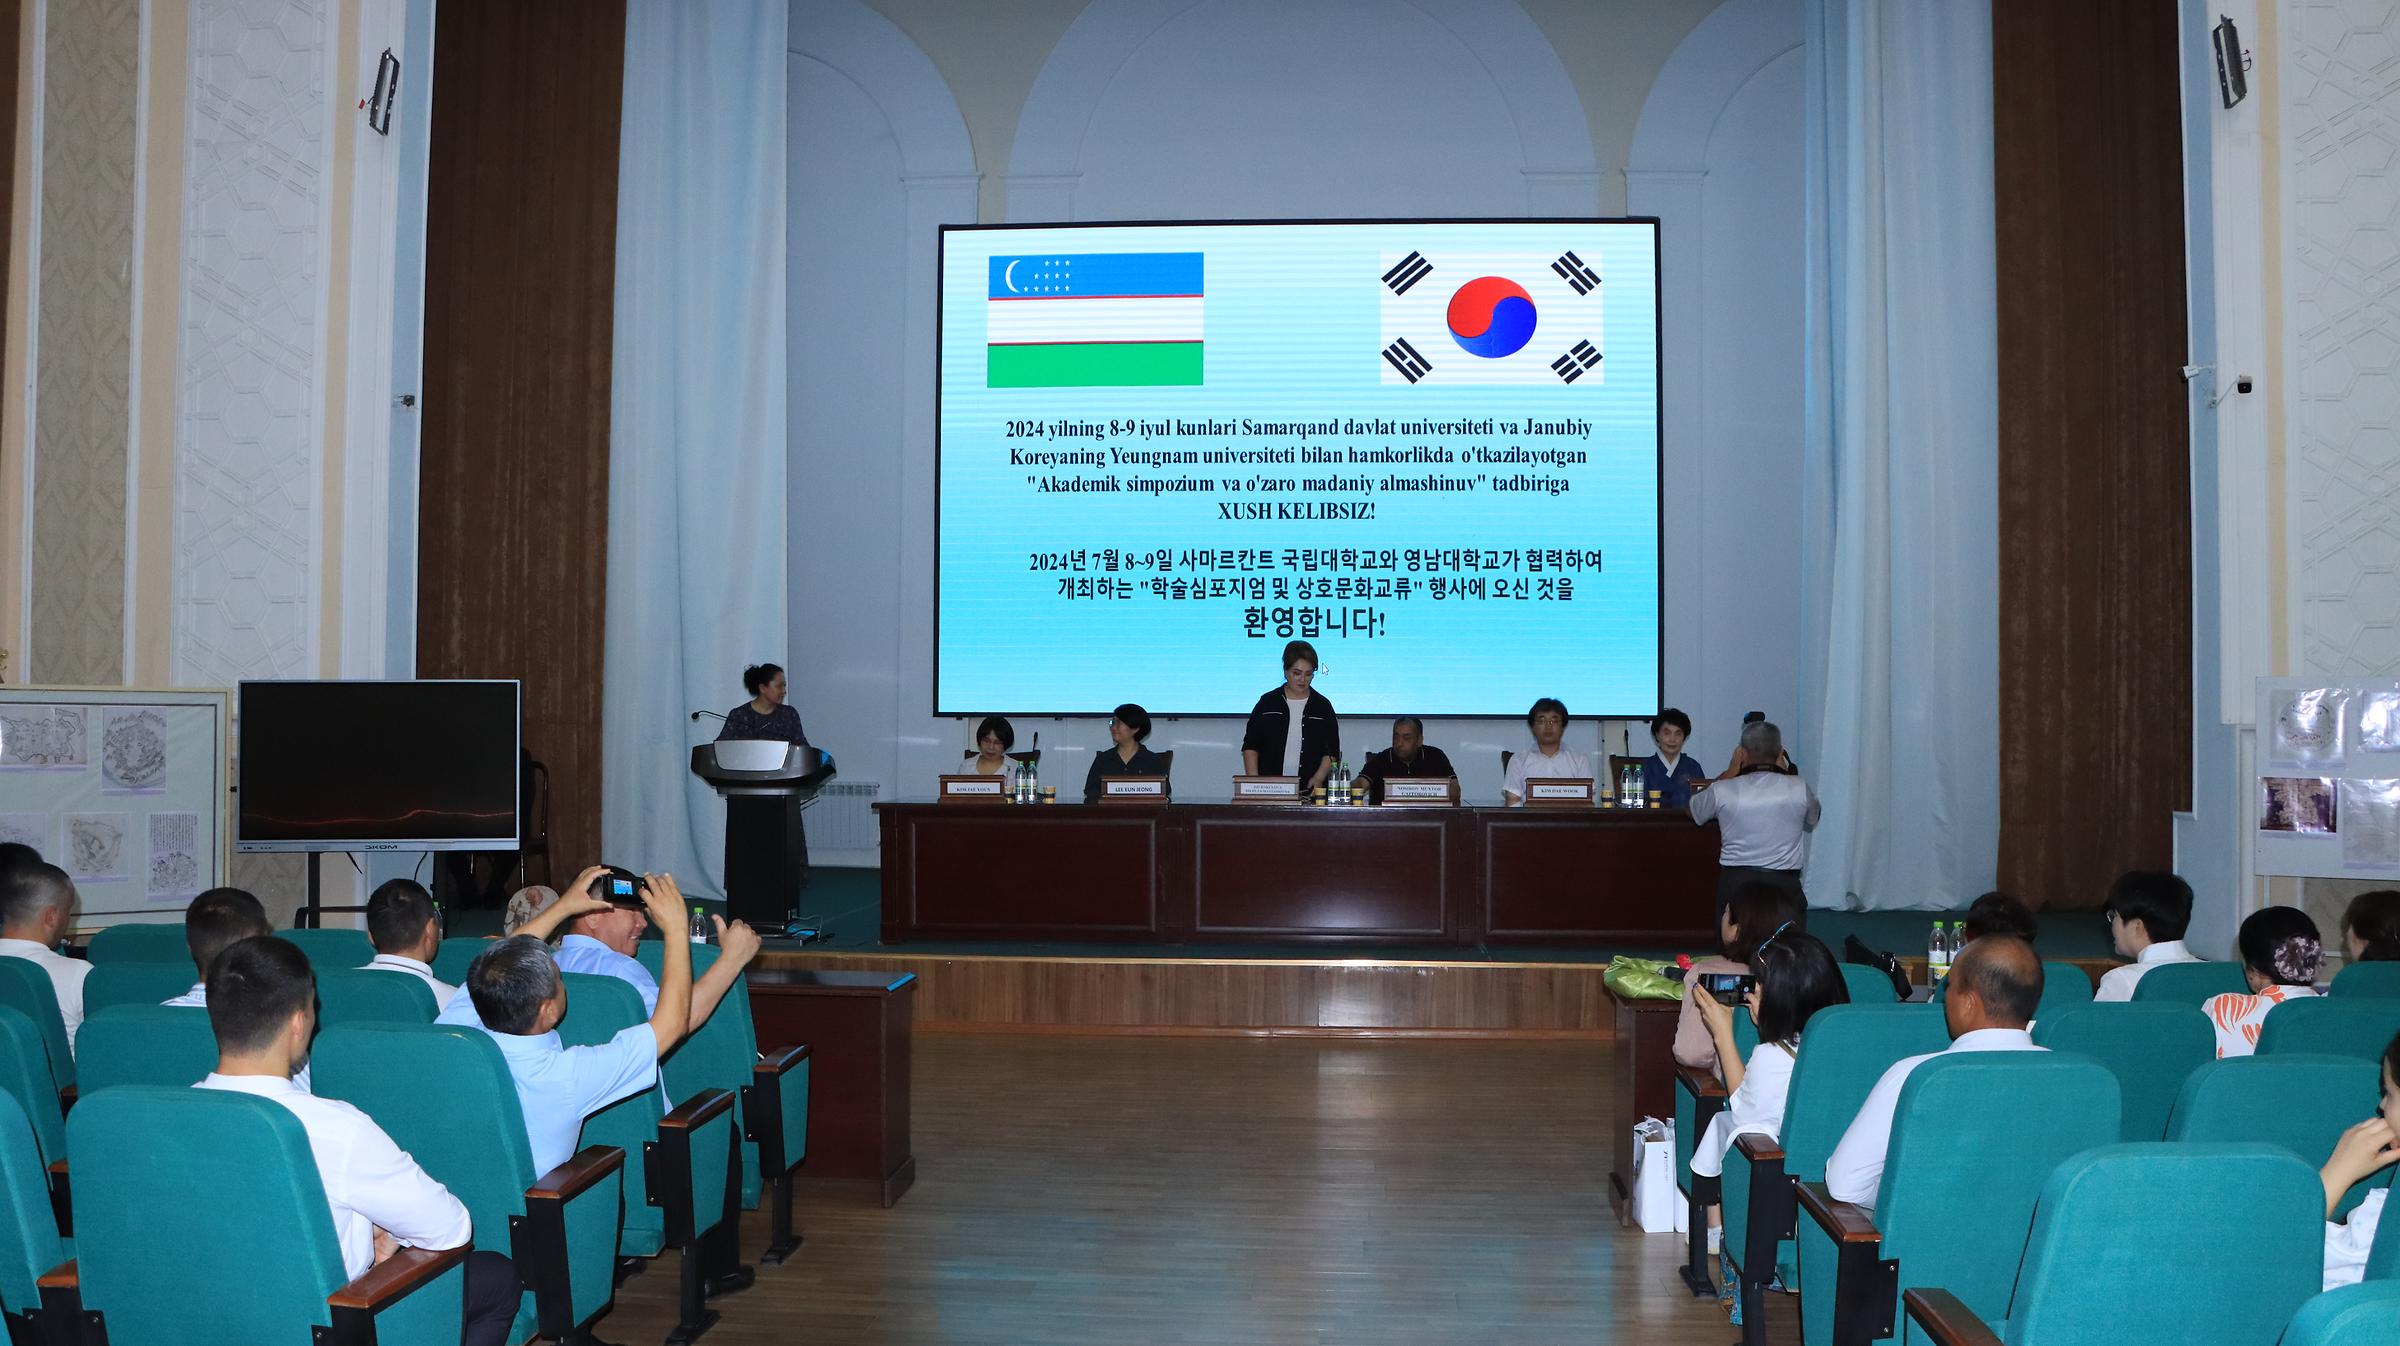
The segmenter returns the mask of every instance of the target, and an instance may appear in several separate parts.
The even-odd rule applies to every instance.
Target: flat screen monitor
[[[452,681],[265,681],[240,683],[237,698],[237,850],[244,852],[411,850],[515,850],[519,844],[520,688],[515,680]]]
[[[1158,715],[1242,715],[1279,680],[1285,642],[1308,639],[1321,660],[1315,685],[1346,713],[1521,717],[1538,697],[1561,697],[1577,716],[1648,717],[1659,705],[1662,644],[1658,228],[1650,219],[1202,222],[947,227],[940,235],[934,711],[940,715],[1101,713],[1130,700]]]

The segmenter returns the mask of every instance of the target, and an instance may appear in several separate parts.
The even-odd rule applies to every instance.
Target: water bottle
[[[1026,803],[1031,804],[1040,802],[1041,795],[1039,784],[1038,758],[1029,761],[1025,764],[1026,778]]]
[[[1929,942],[1927,960],[1929,985],[1937,984],[1948,974],[1949,956],[1948,939],[1944,923],[1938,920],[1934,922]]]
[[[1020,804],[1028,802],[1030,790],[1030,766],[1024,762],[1012,763],[1012,802]]]
[[[713,928],[702,907],[695,905],[691,908],[690,927],[690,941],[694,944],[707,944],[713,940]]]

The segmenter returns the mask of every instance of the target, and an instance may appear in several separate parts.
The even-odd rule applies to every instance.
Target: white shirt
[[[525,1121],[536,1175],[545,1174],[574,1155],[583,1122],[591,1113],[652,1086],[659,1079],[657,1038],[647,1022],[623,1029],[607,1043],[565,1048],[554,1030],[534,1037],[485,1031],[498,1044],[512,1075]]]
[[[165,1007],[206,1007],[205,982],[196,982],[185,994],[160,1002]]]
[[[264,1076],[228,1076],[211,1073],[195,1088],[244,1093],[274,1101],[293,1113],[304,1127],[329,1206],[347,1277],[354,1280],[373,1266],[373,1232],[378,1225],[402,1245],[439,1251],[462,1246],[472,1237],[471,1220],[465,1206],[426,1173],[368,1116],[348,1103],[314,1097],[288,1080]]]
[[[1580,754],[1562,745],[1555,754],[1545,755],[1536,748],[1517,752],[1511,758],[1504,776],[1503,791],[1521,803],[1527,795],[1526,782],[1530,779],[1593,779],[1591,766]]]
[[[1690,796],[1689,813],[1695,825],[1717,820],[1720,828],[1720,865],[1796,871],[1806,867],[1809,834],[1821,819],[1821,806],[1808,783],[1798,776],[1777,771],[1758,771],[1715,782]]]
[[[1299,776],[1304,721],[1309,698],[1305,696],[1295,700],[1287,695],[1285,699],[1289,717],[1283,759],[1276,774],[1287,776]]]
[[[1868,1207],[1875,1203],[1888,1154],[1896,1109],[1903,1087],[1914,1070],[1942,1053],[1908,1057],[1889,1067],[1874,1086],[1828,1160],[1825,1184],[1833,1199]],[[2040,1051],[2026,1029],[1986,1029],[1969,1032],[1954,1039],[1945,1052]]]
[[[1795,1044],[1760,1043],[1745,1064],[1742,1083],[1733,1091],[1694,1147],[1691,1169],[1697,1176],[1712,1177],[1721,1175],[1724,1156],[1740,1134],[1757,1134],[1772,1140],[1778,1138],[1796,1060]]]
[[[42,967],[52,982],[64,1027],[67,1042],[71,1052],[84,1014],[83,984],[93,965],[85,961],[66,957],[35,941],[0,937],[0,955],[26,959]]]
[[[2095,993],[2094,1001],[2130,1001],[2140,979],[2154,966],[2166,963],[2181,963],[2202,961],[2191,954],[2182,940],[2153,942],[2140,951],[2133,964],[2113,969],[2104,975]]]
[[[362,966],[362,970],[386,970],[416,977],[431,989],[437,1008],[446,1004],[458,989],[436,978],[428,964],[402,955],[379,954],[368,963]]]
[[[2319,993],[2309,986],[2271,985],[2257,993],[2221,994],[2210,998],[2203,1006],[2216,1036],[2218,1058],[2254,1055],[2270,1009],[2291,999],[2316,997]]]
[[[2377,1188],[2367,1194],[2345,1223],[2328,1222],[2325,1230],[2323,1289],[2330,1290],[2361,1281],[2388,1192],[2386,1188]]]

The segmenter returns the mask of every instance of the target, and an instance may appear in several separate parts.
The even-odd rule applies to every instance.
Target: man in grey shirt
[[[1691,797],[1689,812],[1696,825],[1717,821],[1721,839],[1717,906],[1720,917],[1734,894],[1744,884],[1763,881],[1785,889],[1804,902],[1800,878],[1807,859],[1809,835],[1822,817],[1819,801],[1788,760],[1777,725],[1762,720],[1746,724],[1728,771]]]

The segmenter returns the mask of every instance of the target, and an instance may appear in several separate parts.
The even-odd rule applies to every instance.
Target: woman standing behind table
[[[1100,798],[1105,778],[1125,776],[1166,776],[1168,772],[1166,758],[1142,746],[1151,731],[1151,719],[1139,704],[1126,703],[1116,708],[1108,726],[1113,748],[1099,752],[1087,774],[1084,803],[1095,803]]]
[[[1303,795],[1324,783],[1340,753],[1338,721],[1330,701],[1312,688],[1319,661],[1312,643],[1295,639],[1286,644],[1283,654],[1284,683],[1261,696],[1250,714],[1242,744],[1244,775],[1299,776]]]
[[[767,663],[746,668],[743,677],[744,688],[751,694],[752,700],[732,709],[727,715],[716,740],[771,740],[805,746],[807,742],[798,713],[786,704],[787,683],[784,671],[779,665]]]
[[[1658,751],[1643,760],[1644,791],[1660,795],[1660,805],[1669,808],[1687,807],[1694,783],[1707,779],[1704,767],[1683,752],[1691,730],[1690,719],[1680,709],[1668,707],[1660,710],[1650,723],[1649,728]]]

